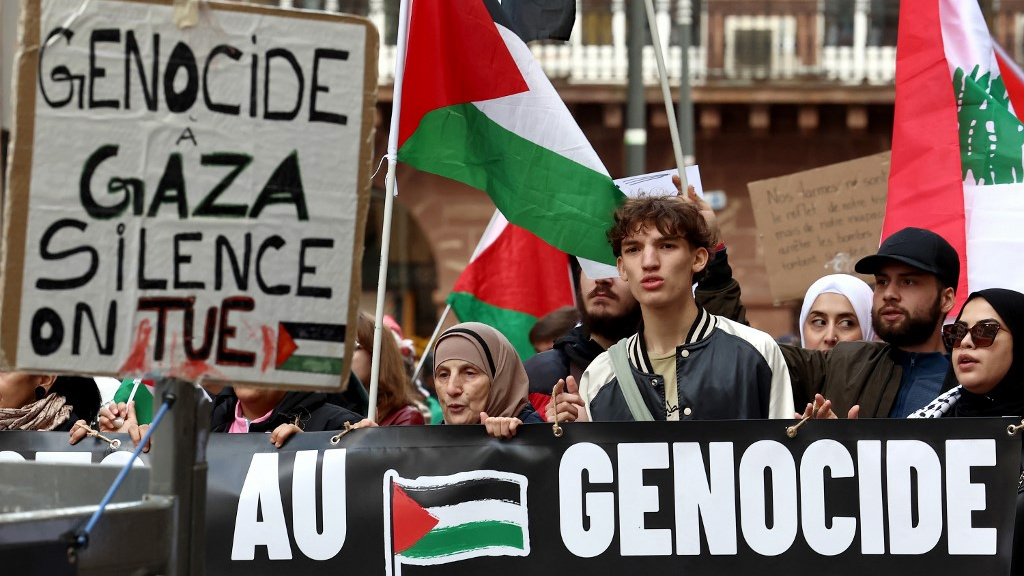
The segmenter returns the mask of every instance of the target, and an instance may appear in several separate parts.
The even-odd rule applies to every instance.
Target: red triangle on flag
[[[283,324],[279,323],[276,359],[276,367],[281,367],[283,363],[291,357],[298,347],[289,333],[288,333]]]
[[[1024,73],[1021,69],[997,42],[993,37],[992,44],[1002,79],[1015,114],[1016,114],[1019,120],[1024,113]]]
[[[392,484],[392,525],[394,554],[399,554],[411,547],[438,524],[439,520],[411,498],[400,486]]]
[[[403,82],[398,145],[402,145],[417,128],[424,115],[431,111],[453,105],[493,99],[528,91],[529,87],[482,0],[417,0],[412,6],[412,12]]]

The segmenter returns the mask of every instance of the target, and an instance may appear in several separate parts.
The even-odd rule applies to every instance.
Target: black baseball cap
[[[945,286],[957,288],[960,271],[960,261],[957,252],[942,236],[925,229],[909,227],[900,230],[889,236],[881,245],[877,253],[860,259],[854,267],[857,272],[863,274],[875,274],[885,265],[894,261],[909,265],[935,275]]]

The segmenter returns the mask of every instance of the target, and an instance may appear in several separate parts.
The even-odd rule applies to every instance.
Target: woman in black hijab
[[[912,418],[1006,416],[1024,417],[1024,294],[1008,289],[988,289],[975,292],[970,295],[955,322],[943,327],[943,340],[952,353],[952,364],[959,386],[941,395],[928,405],[910,416]],[[1015,349],[1014,337],[1022,339],[1020,348]]]
[[[971,293],[954,323],[943,327],[943,340],[952,353],[952,364],[959,386],[940,396],[926,407],[912,414],[910,418],[961,417],[987,417],[1010,416],[1024,419],[1024,294],[1008,289],[988,289]],[[1024,467],[1017,487],[1018,491],[1011,575],[1024,575]],[[1016,348],[1015,339],[1019,339],[1021,346]]]

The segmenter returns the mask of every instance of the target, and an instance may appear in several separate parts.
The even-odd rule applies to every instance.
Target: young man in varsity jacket
[[[566,387],[568,391],[559,396],[555,410],[560,422],[579,420],[610,421],[768,418],[794,418],[793,401],[789,373],[778,345],[768,334],[708,312],[694,300],[692,285],[704,272],[716,241],[695,204],[682,198],[665,196],[628,199],[615,213],[615,226],[607,233],[617,259],[619,274],[641,307],[642,323],[639,332],[620,341],[594,360],[583,375],[578,390],[571,380]]]

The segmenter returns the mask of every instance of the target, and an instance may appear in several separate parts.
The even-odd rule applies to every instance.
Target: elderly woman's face
[[[450,425],[473,424],[480,424],[480,413],[485,409],[492,379],[482,370],[474,364],[462,360],[452,359],[439,364],[435,372],[435,388],[442,407],[445,423]]]
[[[28,405],[36,400],[34,391],[37,379],[28,373],[20,372],[0,372],[0,408],[19,408]]]
[[[1005,323],[987,301],[982,298],[975,298],[966,304],[959,321],[970,329],[980,322],[996,322],[1002,327],[996,334],[991,346],[981,347],[977,346],[972,335],[968,332],[959,345],[953,349],[952,358],[953,367],[958,381],[966,389],[975,394],[987,394],[1005,377],[1011,366],[1013,358],[1013,337],[1005,328]]]

